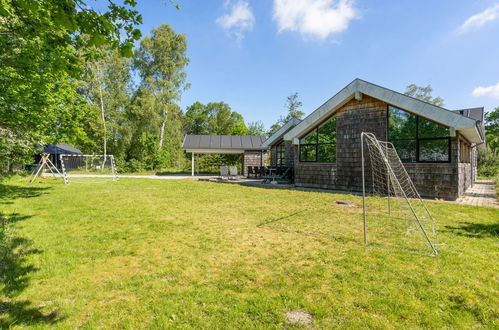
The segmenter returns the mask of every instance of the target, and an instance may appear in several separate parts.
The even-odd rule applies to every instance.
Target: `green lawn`
[[[0,185],[0,207],[5,225],[0,235],[0,327],[73,328],[77,327],[124,328],[148,327],[153,328],[270,328],[295,327],[286,322],[285,312],[304,311],[313,315],[312,326],[316,328],[351,328],[368,327],[385,328],[498,327],[499,210],[433,202],[428,203],[439,224],[440,255],[433,258],[421,238],[407,232],[406,221],[385,215],[385,199],[369,198],[369,235],[371,246],[362,245],[362,208],[349,208],[333,203],[339,199],[361,203],[360,197],[326,193],[271,189],[185,180],[150,180],[128,179],[100,184],[72,184],[65,186],[52,178],[30,185],[16,176]]]

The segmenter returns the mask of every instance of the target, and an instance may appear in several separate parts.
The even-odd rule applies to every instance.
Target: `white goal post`
[[[80,183],[87,183],[111,181],[115,181],[119,180],[113,155],[92,155],[70,154],[61,154],[59,157],[65,184],[69,184],[71,177],[71,182]],[[77,180],[81,178],[86,178],[83,180]],[[93,178],[90,180],[87,178]]]
[[[391,213],[390,200],[390,195],[396,198],[400,207],[407,211],[405,217],[407,220],[415,222],[435,255],[437,255],[437,239],[436,222],[419,194],[401,161],[395,148],[392,143],[378,140],[373,133],[361,132],[362,176],[363,202],[363,223],[364,243],[367,244],[367,218],[366,203],[367,181],[369,180],[372,195],[386,196],[388,201],[388,212]],[[370,170],[370,176],[366,176],[368,170]],[[367,151],[367,157],[364,156]],[[365,166],[368,161],[369,165]]]

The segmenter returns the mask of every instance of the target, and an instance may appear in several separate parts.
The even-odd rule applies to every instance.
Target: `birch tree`
[[[182,92],[190,86],[186,82],[186,74],[185,69],[190,59],[186,56],[187,44],[185,35],[176,33],[169,25],[165,24],[153,29],[150,36],[144,37],[141,42],[135,58],[135,66],[142,80],[142,86],[148,89],[153,93],[155,101],[154,108],[158,111],[161,118],[160,124],[158,128],[158,150],[162,149],[165,139],[165,129],[168,118],[168,112],[169,106],[180,100]]]
[[[125,109],[130,102],[131,64],[131,59],[122,57],[119,53],[108,48],[99,49],[100,54],[95,61],[91,62],[87,65],[87,71],[85,77],[80,86],[80,92],[89,103],[95,118],[99,118],[97,122],[93,121],[91,117],[87,122],[91,125],[89,135],[95,139],[101,141],[101,148],[104,158],[110,153],[108,146],[110,141],[112,145],[123,137],[123,127],[122,123],[125,119]],[[114,147],[113,153],[117,152],[116,147]]]

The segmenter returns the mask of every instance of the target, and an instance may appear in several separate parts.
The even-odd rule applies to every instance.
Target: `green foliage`
[[[2,171],[8,171],[20,163],[32,163],[32,155],[42,143],[66,143],[74,145],[87,153],[105,153],[114,155],[120,171],[147,171],[165,168],[185,168],[187,161],[181,147],[185,132],[192,128],[177,104],[187,87],[185,69],[189,61],[186,54],[187,42],[185,35],[176,33],[170,26],[165,24],[153,29],[150,35],[143,38],[135,55],[132,49],[133,43],[141,38],[141,32],[134,27],[142,22],[141,16],[134,8],[138,3],[133,0],[125,0],[120,4],[107,0],[107,10],[98,13],[82,0],[50,0],[42,1],[20,0],[0,0],[0,113],[0,149],[0,166]],[[211,103],[206,106],[210,124],[207,134],[228,134],[245,135],[249,133],[242,116],[223,103]],[[140,79],[138,86],[132,86],[132,69]],[[255,134],[261,134],[263,125],[254,124]],[[233,161],[234,156],[228,156],[227,160]],[[178,9],[180,5],[170,0]]]
[[[285,117],[281,116],[277,122],[271,126],[268,132],[269,136],[276,132],[284,125],[293,118],[302,119],[305,114],[304,112],[300,110],[302,106],[302,102],[298,100],[298,91],[289,95],[286,99],[285,106],[288,112],[288,113]]]
[[[81,145],[92,145],[88,138],[84,123],[89,115],[89,108],[77,92],[77,83],[81,78],[85,68],[85,62],[96,56],[92,49],[105,45],[121,50],[121,54],[131,56],[133,43],[140,38],[140,31],[134,27],[142,22],[142,17],[134,10],[135,1],[125,1],[123,5],[118,5],[109,0],[107,10],[102,12],[95,11],[82,0],[46,0],[42,1],[24,0],[1,0],[0,8],[0,128],[7,129],[24,138],[38,142],[66,142]],[[3,159],[3,163],[16,161],[13,159]]]
[[[407,86],[406,85],[406,90],[404,94],[412,97],[417,98],[440,107],[444,107],[444,102],[442,98],[438,97],[433,97],[432,95],[433,89],[430,85],[424,86],[426,87],[415,85],[417,84],[411,84]]]
[[[288,110],[288,115],[284,118],[284,123],[294,118],[300,119],[304,116],[304,112],[300,110],[302,106],[302,102],[298,100],[298,92],[296,92],[289,95],[286,100],[285,106]]]
[[[207,135],[211,134],[218,135],[249,135],[249,131],[244,122],[243,116],[235,111],[232,111],[229,105],[223,102],[209,103],[205,105],[199,102],[196,102],[188,107],[186,113],[187,130],[188,134]]]
[[[499,107],[497,107],[493,110],[485,114],[485,122],[486,142],[488,147],[493,150],[499,153]]]
[[[264,125],[262,121],[256,121],[248,123],[247,127],[248,129],[248,135],[255,136],[266,136],[266,131]]]
[[[478,176],[493,178],[499,175],[499,151],[490,148],[486,148],[488,149],[479,150],[478,157]]]
[[[85,74],[79,85],[79,91],[88,103],[89,112],[86,122],[86,132],[93,144],[85,146],[86,152],[112,154],[117,158],[124,157],[124,147],[130,137],[130,128],[127,124],[126,109],[130,105],[131,85],[131,59],[123,57],[117,51],[107,47],[101,47],[95,51],[100,54],[96,59],[87,63]]]
[[[72,101],[76,95],[73,80],[79,79],[83,70],[83,61],[92,55],[87,50],[95,46],[107,44],[120,49],[124,53],[131,55],[131,48],[134,41],[140,38],[140,31],[133,27],[141,22],[141,16],[129,6],[120,6],[109,1],[107,12],[99,13],[89,7],[81,0],[60,1],[56,0],[37,1],[25,0],[3,0],[1,4],[0,17],[0,60],[0,110],[1,126],[29,131],[36,129],[37,133],[47,135],[49,130],[62,121],[59,112],[66,115],[68,108],[76,105]]]
[[[4,174],[12,172],[16,166],[24,164],[32,161],[31,157],[33,153],[39,146],[34,138],[26,134],[16,133],[12,130],[0,128],[0,174]]]
[[[175,103],[180,100],[182,92],[190,86],[186,82],[186,74],[185,69],[190,59],[186,56],[187,42],[185,35],[176,33],[169,25],[164,24],[153,29],[150,36],[143,38],[134,61],[134,65],[142,79],[141,84],[128,113],[133,125],[133,131],[131,139],[131,148],[128,153],[129,158],[144,162],[144,169],[157,169],[165,167],[182,166],[184,157],[181,148],[183,137],[183,114]]]

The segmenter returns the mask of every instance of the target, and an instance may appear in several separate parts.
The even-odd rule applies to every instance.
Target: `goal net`
[[[118,176],[113,155],[88,155],[66,154],[60,154],[60,161],[61,167],[64,177],[64,183],[69,184],[70,182],[77,183],[90,183],[112,181],[118,181]]]
[[[388,218],[379,213],[375,220],[371,220],[373,227],[379,227],[384,218],[384,223],[395,228],[385,228],[381,230],[381,234],[399,229],[397,244],[403,241],[409,249],[413,249],[421,243],[430,247],[433,253],[437,256],[437,239],[436,222],[421,198],[399,157],[395,148],[392,143],[378,140],[373,134],[362,132],[361,136],[362,168],[364,225],[364,240],[367,245],[367,227],[366,194],[373,196],[374,212],[379,211],[381,203],[388,201]],[[412,239],[417,236],[417,240]]]

